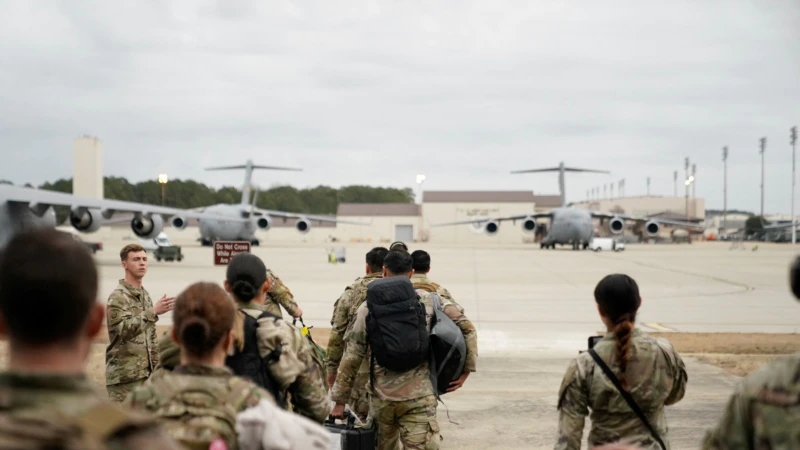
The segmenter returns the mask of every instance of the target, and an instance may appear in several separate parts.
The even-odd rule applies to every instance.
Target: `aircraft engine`
[[[266,230],[270,229],[271,227],[271,221],[269,217],[267,216],[261,216],[255,221],[256,225],[259,229]]]
[[[483,230],[485,234],[491,236],[495,234],[499,231],[499,224],[497,221],[491,220],[484,225]]]
[[[185,216],[177,215],[171,219],[171,223],[172,227],[177,229],[182,230],[186,227],[188,223],[188,219]]]
[[[163,230],[163,219],[161,215],[155,214],[147,216],[143,215],[134,217],[131,222],[131,229],[138,237],[146,239],[155,239]]]
[[[621,234],[624,230],[624,221],[618,217],[613,217],[609,222],[609,231],[616,235]]]
[[[101,227],[104,221],[101,211],[98,209],[86,209],[81,211],[81,209],[74,209],[70,211],[69,218],[71,225],[78,231],[85,233],[95,232]]]
[[[536,226],[537,226],[536,222],[533,218],[529,217],[526,218],[522,220],[522,230],[527,233],[534,233],[536,230]]]
[[[652,221],[648,221],[645,225],[645,230],[646,234],[650,237],[656,237],[660,231],[660,227],[658,223],[654,221],[650,220]]]
[[[311,224],[307,221],[309,220],[302,218],[304,219],[298,219],[296,223],[296,227],[297,231],[304,234],[309,232],[311,228]]]

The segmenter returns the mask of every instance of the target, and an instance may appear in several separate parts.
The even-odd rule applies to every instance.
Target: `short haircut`
[[[388,252],[383,263],[384,267],[392,274],[397,275],[401,275],[411,273],[413,266],[413,261],[411,257],[407,252],[400,250]]]
[[[369,267],[371,273],[380,273],[382,269],[385,257],[389,252],[388,248],[382,247],[375,247],[369,251],[366,255],[366,263]]]
[[[408,252],[408,248],[406,244],[401,241],[395,241],[390,245],[389,250],[390,251],[394,251],[401,250],[407,252]]]
[[[133,253],[145,251],[145,250],[141,245],[137,244],[128,244],[120,251],[120,255],[121,261],[125,261],[130,253]]]
[[[6,246],[0,259],[0,312],[3,316],[11,339],[25,346],[40,346],[68,342],[76,338],[85,324],[93,306],[97,302],[98,271],[92,256],[84,245],[68,233],[48,228],[22,232],[14,236]]]
[[[430,269],[430,265],[431,261],[430,256],[426,251],[422,250],[415,250],[411,255],[413,262],[413,268],[416,273],[427,273]]]

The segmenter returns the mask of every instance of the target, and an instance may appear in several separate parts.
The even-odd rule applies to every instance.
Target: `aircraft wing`
[[[302,219],[319,222],[336,223],[359,225],[364,225],[366,226],[371,225],[371,222],[362,222],[343,220],[329,216],[311,215],[300,213],[294,213],[279,211],[269,210],[253,209],[253,215],[267,215],[273,217],[288,219]]]
[[[663,219],[658,217],[648,217],[642,218],[629,216],[622,214],[617,214],[595,213],[593,212],[591,217],[608,220],[614,218],[618,218],[626,221],[643,222],[653,221],[661,224],[693,228],[705,229],[705,225],[701,223],[688,222],[684,221],[679,221],[667,219]]]
[[[94,208],[104,210],[110,213],[116,212],[158,214],[170,216],[180,214],[191,218],[217,220],[236,221],[244,222],[245,220],[208,213],[133,202],[83,197],[67,193],[20,187],[8,185],[0,185],[0,202],[20,203],[41,206],[64,206],[72,208]]]
[[[486,218],[452,222],[435,224],[431,224],[432,227],[461,225],[468,224],[479,224],[491,221],[503,222],[504,221],[515,221],[530,218],[536,219],[541,218],[551,218],[553,214],[549,213],[540,213],[524,214],[499,218]]]

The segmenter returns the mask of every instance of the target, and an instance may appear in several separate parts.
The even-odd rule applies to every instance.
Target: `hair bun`
[[[206,342],[209,338],[211,333],[210,325],[205,319],[198,317],[192,317],[185,321],[180,331],[180,335],[183,345],[197,354],[202,353],[202,349],[206,347]]]
[[[232,289],[237,298],[243,301],[248,301],[254,298],[256,294],[256,290],[251,284],[246,281],[242,280],[238,280],[233,284]]]

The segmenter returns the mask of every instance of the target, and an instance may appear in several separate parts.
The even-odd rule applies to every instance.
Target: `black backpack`
[[[225,363],[236,375],[249,379],[272,394],[279,406],[286,409],[286,401],[278,385],[273,379],[269,367],[269,363],[280,358],[283,348],[279,346],[264,358],[260,356],[257,333],[258,320],[265,317],[280,318],[268,312],[263,312],[258,318],[254,318],[241,310],[244,317],[244,345],[242,350],[228,356]]]
[[[371,350],[372,359],[384,368],[397,372],[408,372],[429,360],[430,350],[430,341],[425,308],[408,277],[397,276],[375,280],[368,285],[366,302],[369,313],[366,318],[367,339]]]

